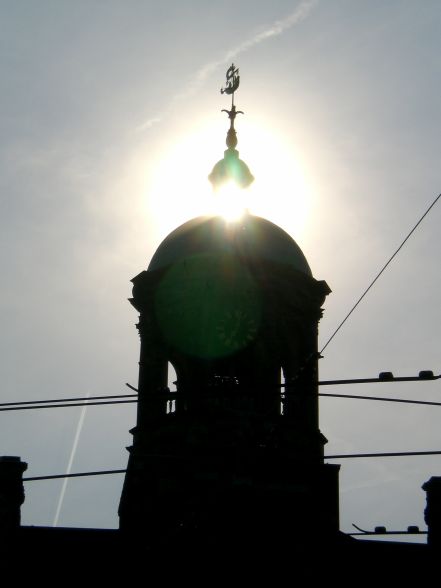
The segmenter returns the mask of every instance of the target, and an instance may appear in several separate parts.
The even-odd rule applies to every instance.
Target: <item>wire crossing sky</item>
[[[350,310],[335,330],[322,348],[320,352],[321,353],[326,349],[338,332],[373,286],[397,255],[414,232],[437,202],[441,196],[441,194],[439,194],[404,239],[399,246],[381,269]]]

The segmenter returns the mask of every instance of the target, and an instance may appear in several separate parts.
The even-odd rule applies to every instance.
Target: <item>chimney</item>
[[[428,527],[428,545],[439,550],[441,546],[441,477],[431,477],[428,481],[423,484],[422,488],[426,493],[426,500],[427,502],[424,514],[425,521]]]
[[[7,537],[20,527],[20,508],[25,499],[22,477],[23,472],[27,469],[27,463],[21,461],[20,457],[12,456],[0,456],[0,536]]]

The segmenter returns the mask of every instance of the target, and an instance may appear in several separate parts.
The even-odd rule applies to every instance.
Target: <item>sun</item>
[[[295,237],[304,231],[311,206],[311,185],[304,166],[291,146],[265,127],[253,125],[249,120],[241,119],[238,131],[238,149],[240,158],[246,162],[255,178],[251,186],[243,191],[230,183],[215,193],[208,180],[208,176],[216,162],[223,157],[223,152],[226,148],[224,143],[227,126],[224,121],[209,124],[179,138],[171,140],[172,148],[157,155],[154,165],[150,168],[145,190],[147,213],[156,226],[159,237],[163,237],[179,225],[196,216],[220,214],[230,222],[238,219],[244,211],[263,217],[281,226]]]
[[[233,181],[230,181],[217,190],[212,197],[213,202],[212,209],[212,214],[221,216],[228,222],[234,222],[240,220],[248,210],[249,200],[249,188],[243,189],[239,188]]]

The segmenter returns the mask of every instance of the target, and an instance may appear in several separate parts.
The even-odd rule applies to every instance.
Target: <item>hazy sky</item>
[[[220,112],[229,102],[218,92],[232,59],[241,69],[241,84],[236,103],[247,114],[237,122],[240,155],[249,165],[260,190],[259,211],[288,231],[301,246],[317,279],[325,279],[332,289],[320,327],[322,345],[369,282],[440,191],[441,4],[436,0],[323,0],[315,2],[241,0],[217,2],[58,0],[7,2],[0,3],[0,134],[1,400],[5,401],[126,393],[125,381],[136,385],[139,344],[136,313],[127,301],[131,294],[130,279],[144,269],[162,238],[181,222],[202,213],[212,165],[222,157],[227,120]],[[422,368],[439,372],[440,278],[439,264],[441,208],[438,204],[325,352],[320,364],[321,378],[372,377],[387,369],[397,375],[416,375]],[[441,475],[441,457],[341,460],[341,526],[349,532],[352,522],[366,528],[381,524],[395,530],[422,523],[425,496],[420,486],[432,475]],[[327,454],[441,449],[441,408],[331,399],[321,401],[321,429],[328,439]],[[66,472],[81,408],[0,413],[0,454],[19,455],[29,463],[28,476]],[[125,468],[135,405],[88,408],[71,471]],[[59,519],[59,525],[115,527],[122,475],[69,480]],[[53,524],[62,481],[28,482],[22,520],[26,524]],[[437,382],[334,388],[332,391],[441,401],[440,386]]]

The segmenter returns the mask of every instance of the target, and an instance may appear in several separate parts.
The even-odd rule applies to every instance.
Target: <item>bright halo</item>
[[[240,188],[235,182],[231,181],[218,188],[214,195],[214,203],[213,210],[214,214],[221,216],[228,222],[232,222],[240,220],[246,212],[247,206],[247,190]]]
[[[292,144],[287,143],[263,126],[258,127],[245,117],[237,123],[239,157],[248,165],[255,179],[249,188],[243,190],[229,185],[214,193],[208,177],[215,163],[221,159],[226,148],[224,142],[228,125],[222,118],[213,124],[181,136],[181,140],[171,136],[168,145],[174,145],[172,149],[157,154],[146,172],[146,211],[154,226],[153,240],[161,239],[178,226],[192,218],[204,215],[221,214],[229,220],[240,217],[246,209],[253,214],[264,217],[282,227],[296,239],[301,238],[310,212],[313,197],[311,185],[305,169]]]

